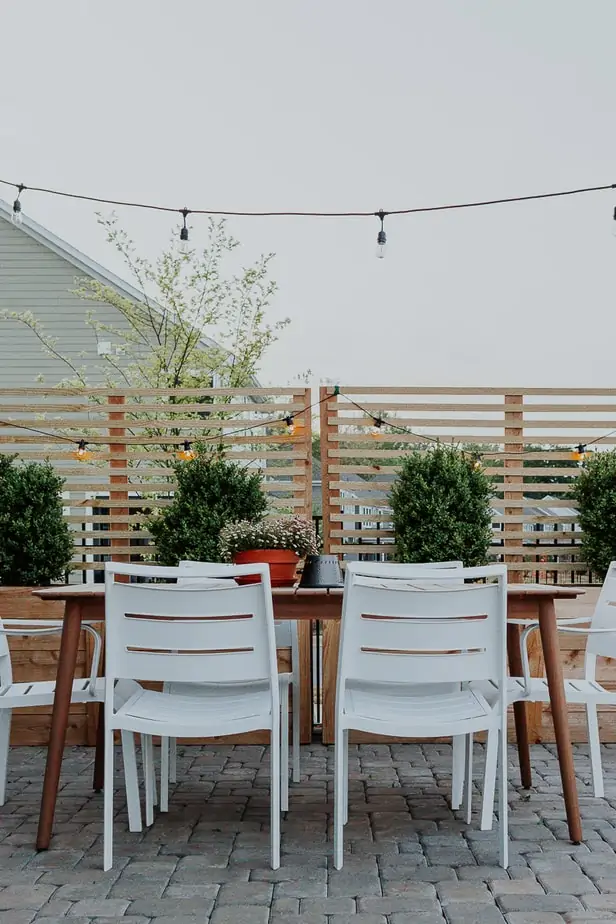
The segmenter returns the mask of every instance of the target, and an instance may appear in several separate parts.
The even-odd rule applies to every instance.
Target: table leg
[[[540,630],[552,715],[570,838],[575,845],[582,841],[582,830],[569,727],[555,608],[553,598],[539,601],[539,614]]]
[[[514,713],[516,738],[518,750],[522,787],[529,790],[532,786],[532,776],[530,754],[530,748],[526,704],[522,702],[516,702],[513,707]],[[516,624],[507,624],[507,635],[508,657],[510,676],[521,677],[523,672],[520,648],[520,627]]]
[[[66,602],[60,646],[49,742],[45,772],[36,845],[37,850],[47,850],[50,844],[69,714],[81,628],[81,606],[79,600]]]
[[[105,710],[104,703],[100,702],[98,709],[98,718],[93,779],[93,788],[95,792],[100,793],[103,788],[104,778],[104,744],[105,722]]]

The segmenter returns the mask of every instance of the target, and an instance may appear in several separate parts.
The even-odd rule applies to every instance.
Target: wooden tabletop
[[[585,593],[582,588],[542,584],[509,583],[507,587],[508,597],[548,597],[562,599],[573,599]],[[33,594],[43,599],[56,600],[72,600],[80,598],[90,599],[104,597],[105,587],[102,583],[96,584],[56,585],[34,590]],[[307,601],[323,600],[329,597],[339,597],[343,594],[342,587],[329,590],[297,587],[285,588],[275,588],[272,593],[277,597],[292,597]]]

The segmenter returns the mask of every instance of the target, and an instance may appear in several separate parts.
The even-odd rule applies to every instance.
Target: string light
[[[480,454],[476,453],[474,457],[472,462],[472,466],[475,471],[480,471],[482,468],[482,458]]]
[[[189,240],[189,233],[187,225],[187,217],[190,212],[190,210],[185,207],[181,211],[183,218],[183,225],[180,231],[180,249],[182,253],[187,253],[189,248],[188,242]]]
[[[22,224],[23,220],[22,203],[21,205],[20,198],[21,194],[26,187],[22,184],[17,184],[17,196],[13,203],[11,221],[18,226]]]
[[[82,439],[78,443],[77,448],[72,454],[78,461],[83,462],[88,461],[91,457],[92,454],[88,451],[86,441]]]
[[[372,417],[373,422],[372,429],[371,433],[372,437],[377,438],[380,436],[381,431],[384,421],[379,417]]]
[[[616,189],[616,183],[593,186],[543,193],[437,205],[374,211],[324,212],[298,211],[240,211],[220,209],[189,209],[149,203],[106,198],[35,186],[27,186],[30,191],[106,205],[145,209],[173,213],[180,212],[184,220],[180,233],[180,245],[185,253],[188,243],[188,228],[186,222],[187,214],[196,214],[223,217],[282,217],[347,218],[378,217],[381,221],[381,228],[377,235],[377,256],[381,259],[385,256],[386,236],[384,229],[384,218],[388,215],[406,215],[483,207],[563,197]],[[19,191],[13,205],[13,220],[18,224],[21,220],[21,204],[19,198],[26,185],[0,179],[0,184],[13,187]]]
[[[581,465],[585,460],[591,456],[591,452],[587,450],[587,444],[578,444],[574,450],[571,455],[572,459],[577,462]]]
[[[380,210],[374,214],[380,219],[381,225],[380,229],[377,235],[377,244],[376,255],[378,259],[383,259],[385,256],[387,240],[387,236],[384,227],[384,220],[388,213],[382,210]]]
[[[191,461],[195,459],[197,454],[192,448],[192,443],[188,440],[184,440],[183,448],[177,452],[177,456],[179,460],[187,462]]]
[[[290,414],[283,419],[286,425],[287,433],[289,436],[293,436],[295,432],[294,416]]]

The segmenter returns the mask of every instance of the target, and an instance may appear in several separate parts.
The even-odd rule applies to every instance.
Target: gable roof
[[[97,280],[103,284],[116,290],[122,296],[132,301],[142,304],[145,296],[137,289],[53,233],[22,213],[22,221],[18,227],[21,231],[77,268],[80,272]],[[13,213],[12,205],[0,198],[0,219],[11,221]],[[212,347],[218,347],[217,343],[203,334],[201,340],[203,346]],[[164,309],[150,298],[150,303],[154,309],[162,313]]]

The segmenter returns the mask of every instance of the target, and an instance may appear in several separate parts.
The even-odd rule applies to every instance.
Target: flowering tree
[[[224,220],[209,220],[207,247],[182,252],[176,234],[165,251],[153,262],[139,255],[135,244],[119,226],[116,216],[99,216],[107,241],[119,252],[141,296],[139,301],[133,301],[95,279],[83,279],[75,293],[92,302],[93,307],[83,320],[96,344],[113,339],[119,351],[101,356],[99,368],[108,387],[170,388],[211,386],[213,380],[220,379],[229,387],[244,387],[253,380],[265,351],[277,339],[278,333],[289,321],[284,320],[271,324],[266,320],[266,312],[277,289],[276,283],[269,277],[272,254],[261,255],[253,265],[236,272],[226,273],[225,259],[237,249],[239,242],[228,233]],[[88,371],[60,351],[57,339],[51,336],[33,312],[4,311],[0,315],[22,323],[37,337],[45,351],[65,364],[67,375],[62,385],[88,386]],[[116,325],[103,322],[97,314],[96,302],[114,306],[121,322]]]

